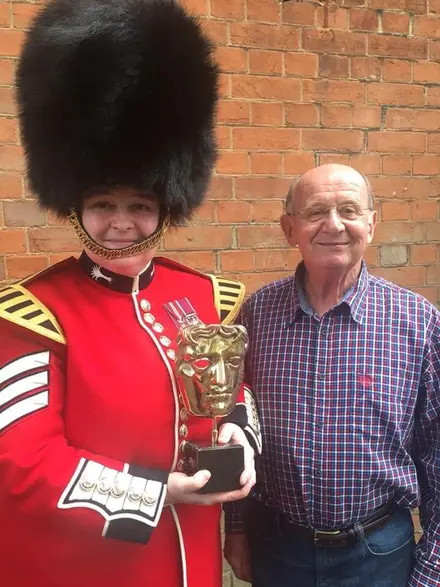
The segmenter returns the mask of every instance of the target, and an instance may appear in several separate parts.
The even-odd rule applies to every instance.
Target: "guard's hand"
[[[249,582],[252,582],[251,571],[251,564],[250,551],[248,539],[245,534],[238,534],[232,533],[225,536],[224,556],[231,567],[237,579]]]
[[[210,505],[243,499],[248,493],[250,489],[249,482],[239,490],[228,492],[205,494],[196,493],[209,481],[211,475],[209,471],[201,470],[196,473],[192,476],[187,476],[185,473],[173,472],[169,474],[167,486],[167,493],[165,501],[165,505],[169,505],[175,503],[184,503],[198,505]]]
[[[256,484],[256,475],[254,458],[255,454],[254,450],[248,441],[244,431],[237,424],[231,423],[227,423],[222,425],[219,431],[218,445],[230,443],[243,445],[244,449],[245,468],[240,478],[240,484],[242,485],[242,489],[245,493],[244,497],[249,494],[250,489]]]

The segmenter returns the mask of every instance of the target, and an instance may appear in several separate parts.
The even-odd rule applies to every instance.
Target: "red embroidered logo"
[[[359,383],[364,386],[367,387],[371,387],[373,382],[373,380],[371,376],[369,375],[360,375],[358,378]]]

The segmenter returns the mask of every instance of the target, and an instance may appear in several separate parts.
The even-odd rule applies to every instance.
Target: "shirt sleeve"
[[[415,551],[415,563],[408,587],[438,587],[440,583],[440,314],[434,310],[433,326],[428,342],[423,367],[416,418],[414,439],[412,455],[417,467],[419,483],[421,492],[420,517],[423,530],[423,535]]]
[[[65,395],[65,366],[66,346],[0,319],[0,470],[0,500],[3,520],[13,523],[32,523],[31,517],[42,519],[49,525],[65,527],[64,536],[68,536],[68,525],[81,526],[85,532],[90,532],[110,538],[146,544],[159,521],[166,496],[167,471],[144,468],[70,445],[65,436],[63,414]]]

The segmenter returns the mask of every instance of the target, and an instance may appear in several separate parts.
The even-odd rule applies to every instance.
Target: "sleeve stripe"
[[[21,357],[7,364],[0,369],[0,385],[9,380],[17,376],[49,364],[49,360],[50,352],[48,351],[41,352],[28,355]]]
[[[38,411],[48,406],[49,394],[47,390],[26,398],[12,405],[0,413],[0,431],[5,429],[8,426],[25,416]]]

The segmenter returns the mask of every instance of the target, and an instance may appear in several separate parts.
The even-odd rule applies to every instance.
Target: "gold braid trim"
[[[72,210],[68,217],[77,235],[85,247],[92,252],[106,259],[124,258],[137,255],[149,250],[158,245],[160,241],[169,227],[170,223],[170,218],[167,213],[163,221],[151,235],[140,243],[119,249],[109,249],[98,244],[90,237],[83,227],[75,211]]]

